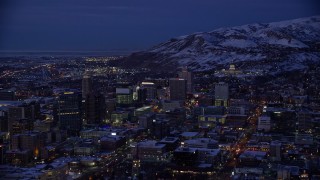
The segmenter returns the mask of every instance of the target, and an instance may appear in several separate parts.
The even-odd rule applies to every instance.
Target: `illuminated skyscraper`
[[[116,93],[116,103],[121,106],[128,106],[132,104],[133,102],[133,90],[131,84],[126,82],[121,82],[117,84]]]
[[[58,97],[58,107],[57,114],[59,122],[60,128],[60,129],[67,130],[68,135],[77,135],[80,130],[81,130],[82,126],[82,117],[81,104],[82,106],[81,99],[81,95],[80,93],[70,92],[66,92]]]

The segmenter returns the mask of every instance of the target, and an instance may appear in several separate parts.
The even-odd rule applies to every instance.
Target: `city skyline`
[[[119,1],[103,0],[57,0],[53,1],[33,0],[2,0],[0,7],[0,179],[32,180],[37,179],[129,179],[133,180],[172,179],[228,179],[232,180],[253,179],[285,179],[320,180],[320,4],[313,0],[171,0],[123,0]]]

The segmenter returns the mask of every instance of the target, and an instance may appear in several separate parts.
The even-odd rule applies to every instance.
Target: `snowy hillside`
[[[320,62],[320,16],[313,16],[315,17],[304,18],[273,23],[260,24],[252,24],[229,28],[222,28],[209,32],[197,33],[190,35],[171,39],[167,41],[142,52],[134,53],[124,60],[126,65],[132,67],[160,68],[174,68],[180,66],[188,66],[196,71],[204,71],[222,67],[233,63],[240,66],[244,69],[253,68],[257,68],[253,62],[259,62],[259,67],[265,68],[261,65],[265,64],[273,70],[277,70],[303,69],[307,63]]]

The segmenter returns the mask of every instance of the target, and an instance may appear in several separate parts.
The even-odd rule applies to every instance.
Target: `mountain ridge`
[[[291,66],[287,69],[303,69],[304,66],[313,62],[318,63],[320,59],[320,16],[309,17],[270,23],[257,23],[225,28],[221,28],[208,32],[199,32],[170,39],[167,41],[154,46],[144,51],[134,53],[123,60],[124,67],[147,68],[158,70],[173,70],[179,66],[187,66],[195,71],[205,71],[212,70],[226,66],[232,63],[243,67],[254,68],[251,62],[267,63],[270,70],[270,64],[278,64],[274,67],[283,66]],[[245,66],[245,64],[250,64],[250,66]]]

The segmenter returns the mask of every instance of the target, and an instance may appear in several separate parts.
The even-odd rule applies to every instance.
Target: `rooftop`
[[[180,134],[182,135],[180,136],[187,137],[194,137],[200,134],[197,132],[184,132]]]
[[[263,151],[247,151],[243,152],[240,156],[240,158],[256,158],[257,160],[261,160],[265,157],[267,153]]]
[[[159,142],[161,143],[171,142],[170,143],[176,142],[180,139],[176,137],[166,137],[164,138]]]
[[[160,144],[156,141],[152,140],[146,140],[148,141],[143,141],[138,143],[138,146],[141,147],[156,148],[162,148],[166,146],[165,144]]]

